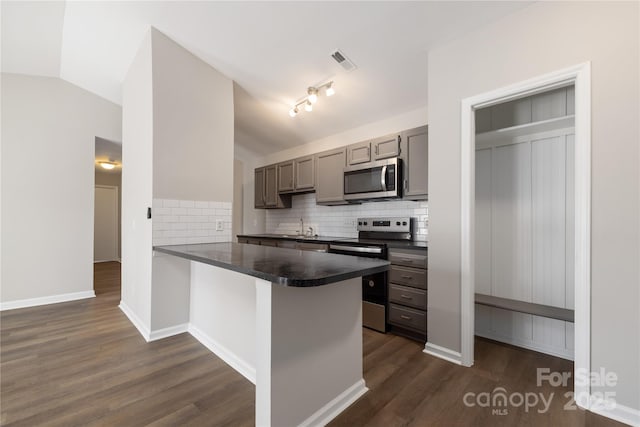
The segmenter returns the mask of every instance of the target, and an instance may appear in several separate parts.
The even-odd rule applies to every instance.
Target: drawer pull
[[[406,299],[411,300],[414,299],[410,296],[405,295],[401,294],[400,297]]]
[[[399,259],[399,261],[409,263],[413,263],[414,261],[410,259]]]
[[[411,320],[412,318],[410,316],[402,315],[400,317],[405,320]]]
[[[406,275],[401,275],[401,278],[406,279],[411,279],[414,277]]]

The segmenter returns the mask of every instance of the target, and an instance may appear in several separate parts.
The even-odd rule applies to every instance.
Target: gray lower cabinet
[[[352,165],[369,162],[372,160],[371,153],[371,145],[370,141],[367,141],[354,144],[347,146],[347,161],[348,165]]]
[[[422,341],[426,341],[427,329],[427,263],[427,249],[395,249],[391,248],[388,257],[391,264],[388,287],[388,321],[394,332]]]
[[[279,195],[278,186],[278,168],[276,164],[255,169],[254,174],[254,208],[287,208],[291,206],[291,195]]]
[[[316,178],[315,182],[316,196],[316,204],[333,205],[346,204],[344,196],[343,170],[346,165],[346,147],[342,148],[326,151],[316,155]]]
[[[424,126],[408,130],[401,133],[401,153],[400,157],[403,161],[404,175],[403,190],[403,198],[409,200],[426,200],[428,197],[428,126]]]

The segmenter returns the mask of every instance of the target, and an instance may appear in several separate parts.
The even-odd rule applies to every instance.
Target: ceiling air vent
[[[332,57],[345,71],[350,72],[357,68],[357,66],[349,59],[348,59],[344,53],[337,49],[331,54]]]

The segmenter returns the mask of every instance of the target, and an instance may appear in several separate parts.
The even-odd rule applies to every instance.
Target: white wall
[[[151,261],[152,227],[151,220],[147,220],[147,207],[152,206],[153,114],[151,69],[152,65],[151,50],[151,36],[149,33],[142,43],[123,83],[123,142],[122,155],[123,160],[122,183],[123,187],[122,204],[122,283],[121,297],[123,309],[134,322],[143,335],[149,331],[151,319],[150,303],[151,293]]]
[[[242,181],[242,233],[247,234],[257,234],[265,232],[265,222],[266,214],[264,209],[254,209],[254,194],[255,186],[254,182],[255,178],[254,173],[254,169],[261,166],[261,157],[239,145],[235,143],[234,150],[234,157],[243,162]]]
[[[592,320],[591,355],[592,371],[602,367],[617,373],[616,399],[619,404],[640,410],[640,337],[637,332],[640,326],[639,302],[640,212],[638,185],[640,165],[639,148],[639,46],[638,2],[539,2],[435,51],[430,52],[428,60],[430,135],[429,153],[430,217],[428,338],[431,343],[456,351],[460,350],[460,105],[462,99],[586,61],[592,62]]]
[[[160,256],[152,257],[153,235],[157,244],[190,242],[219,241],[222,235],[230,240],[233,163],[233,82],[152,27],[144,41],[127,75],[124,86],[123,183],[123,301],[122,308],[147,339],[154,339],[187,324],[189,313],[189,269],[167,257]],[[223,219],[224,229],[220,233],[215,228],[216,219]],[[147,219],[147,208],[153,206],[153,219]]]
[[[2,286],[0,301],[4,308],[19,301],[66,295],[70,298],[92,295],[93,289],[94,140],[96,136],[119,141],[121,136],[121,108],[116,105],[57,78],[47,78],[3,73],[1,85],[2,111],[2,231]],[[25,304],[37,304],[37,300]]]
[[[153,111],[153,194],[155,198],[231,202],[233,198],[232,190],[234,135],[233,82],[229,79],[157,30],[152,30]]]

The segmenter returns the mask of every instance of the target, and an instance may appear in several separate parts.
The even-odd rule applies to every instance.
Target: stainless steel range
[[[329,252],[356,256],[387,259],[387,244],[391,241],[409,241],[414,238],[415,218],[405,217],[394,217],[392,218],[359,218],[357,227],[358,233],[358,238],[338,241],[329,245]],[[383,272],[368,276],[364,276],[362,285],[363,293],[363,302],[362,313],[364,326],[383,332],[387,331],[387,273]]]

